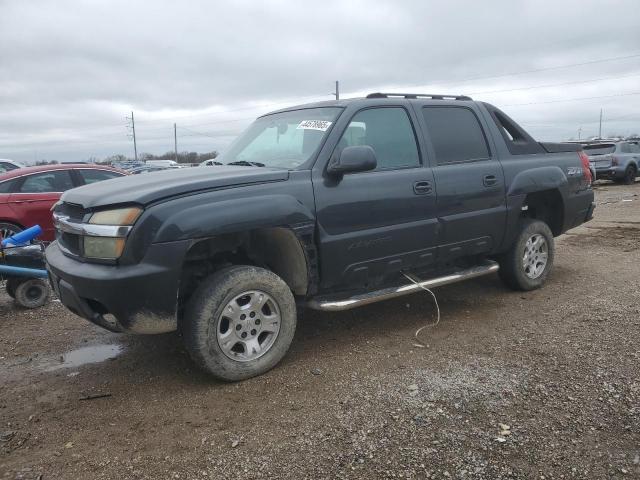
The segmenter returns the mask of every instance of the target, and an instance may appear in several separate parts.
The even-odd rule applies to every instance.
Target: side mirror
[[[346,147],[341,151],[339,156],[331,161],[326,171],[333,175],[340,175],[348,173],[360,172],[374,170],[377,166],[377,161],[374,149],[367,145],[362,146],[352,146]]]

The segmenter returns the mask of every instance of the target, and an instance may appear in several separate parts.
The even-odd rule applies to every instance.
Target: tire
[[[622,183],[629,185],[634,184],[637,173],[636,167],[634,165],[630,165],[625,169],[625,174],[622,180]]]
[[[7,222],[0,222],[0,238],[2,239],[7,238],[17,233],[22,232],[23,228],[15,224]]]
[[[5,286],[7,294],[12,298],[15,299],[15,293],[17,286],[25,279],[21,278],[9,278],[6,282],[6,286]]]
[[[25,308],[33,309],[38,308],[46,304],[50,296],[51,291],[49,285],[45,280],[38,278],[30,278],[19,283],[15,289],[15,300],[17,304]]]
[[[553,235],[546,223],[538,220],[526,219],[521,221],[519,233],[509,250],[499,259],[500,265],[499,275],[506,285],[515,290],[529,291],[539,288],[544,284],[553,266],[555,248]],[[542,254],[546,250],[546,263]]]
[[[285,282],[273,272],[253,266],[232,266],[221,270],[204,279],[186,305],[182,328],[186,348],[197,365],[216,378],[226,381],[239,381],[262,374],[273,368],[286,355],[295,333],[297,320],[295,300],[291,291]]]

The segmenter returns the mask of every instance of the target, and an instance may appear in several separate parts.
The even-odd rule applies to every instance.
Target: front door
[[[432,263],[435,257],[437,222],[435,209],[436,199],[432,170],[423,165],[410,112],[403,106],[385,106],[360,110],[343,124],[344,131],[333,153],[337,156],[343,147],[357,145],[370,145],[376,153],[377,167],[374,171],[346,174],[342,178],[330,177],[324,169],[314,170],[313,181],[316,205],[322,288],[369,288],[382,283],[402,270]]]

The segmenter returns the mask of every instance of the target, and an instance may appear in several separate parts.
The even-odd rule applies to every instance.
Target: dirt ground
[[[76,479],[377,478],[495,479],[500,478],[640,478],[640,183],[627,187],[604,183],[596,187],[596,219],[557,239],[556,265],[545,288],[529,293],[509,292],[495,275],[435,290],[443,312],[440,324],[421,333],[427,348],[417,347],[412,337],[417,328],[434,319],[434,307],[428,294],[419,294],[338,314],[306,312],[289,355],[278,368],[260,377],[236,384],[217,383],[195,369],[176,335],[132,337],[108,333],[67,312],[57,300],[37,311],[18,310],[4,292],[0,295],[0,478]],[[92,356],[112,359],[81,364]]]

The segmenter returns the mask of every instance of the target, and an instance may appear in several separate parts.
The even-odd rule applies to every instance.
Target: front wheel
[[[25,308],[33,309],[41,307],[46,304],[49,299],[51,292],[49,285],[45,280],[38,278],[29,278],[17,284],[14,291],[14,297],[17,304]]]
[[[553,235],[546,223],[538,220],[526,219],[521,222],[519,233],[511,247],[500,259],[500,275],[503,281],[512,289],[526,291],[540,288],[546,280],[553,266],[555,248]]]
[[[23,229],[17,225],[12,223],[4,222],[0,222],[0,239],[8,238],[22,231]]]
[[[216,272],[203,280],[186,306],[183,324],[183,330],[186,347],[194,361],[202,368],[215,377],[227,381],[239,381],[264,373],[274,367],[286,354],[294,336],[297,320],[295,300],[291,291],[285,282],[273,272],[253,266],[233,266]]]

